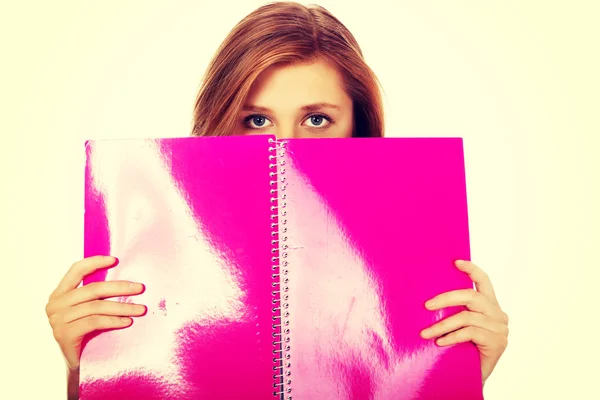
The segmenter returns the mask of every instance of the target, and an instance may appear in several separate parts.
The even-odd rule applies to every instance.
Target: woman
[[[284,2],[263,6],[244,18],[231,32],[218,50],[207,71],[196,102],[192,132],[194,136],[270,133],[282,138],[383,136],[383,114],[381,97],[375,75],[364,62],[360,48],[351,33],[330,13],[318,6],[307,7],[294,3]],[[77,398],[81,344],[84,336],[99,330],[124,328],[132,323],[131,317],[141,317],[146,310],[143,305],[120,303],[104,300],[109,297],[134,295],[142,292],[144,286],[136,283],[108,281],[77,288],[84,276],[98,269],[110,267],[115,259],[108,257],[89,257],[74,264],[51,295],[46,310],[55,337],[65,357],[69,373],[69,398]],[[423,331],[423,337],[437,340],[438,344],[444,346],[467,341],[473,341],[480,350],[483,385],[507,346],[508,319],[498,304],[493,288],[486,274],[472,262],[457,262],[457,268],[471,276],[477,290],[464,290],[442,294],[425,305],[431,310],[460,305],[466,306],[468,311],[452,316]]]

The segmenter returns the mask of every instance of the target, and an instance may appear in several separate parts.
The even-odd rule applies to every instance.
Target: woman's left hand
[[[471,279],[475,284],[475,289],[468,289],[453,291],[441,294],[428,301],[425,305],[430,311],[455,306],[465,306],[467,310],[449,317],[422,331],[422,338],[437,338],[436,343],[441,346],[447,346],[458,343],[472,341],[479,349],[481,356],[481,370],[484,385],[507,346],[508,332],[508,316],[499,306],[491,281],[485,272],[473,263],[466,261],[456,261],[458,269],[468,274]]]

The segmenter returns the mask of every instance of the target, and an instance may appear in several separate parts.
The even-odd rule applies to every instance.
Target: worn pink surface
[[[85,255],[110,254],[119,258],[119,266],[86,278],[85,284],[101,280],[130,280],[143,283],[147,288],[142,295],[112,300],[137,302],[148,306],[148,314],[135,320],[130,328],[95,335],[86,345],[82,354],[80,394],[81,400],[104,399],[195,399],[272,398],[273,394],[271,235],[270,218],[269,149],[268,136],[228,138],[189,138],[154,140],[91,141],[87,145],[85,212]]]
[[[290,348],[289,352],[290,394],[296,400],[404,399],[483,399],[478,349],[471,343],[441,349],[433,341],[419,338],[421,330],[461,309],[430,312],[423,307],[424,302],[435,295],[451,290],[472,287],[472,281],[453,266],[453,260],[470,258],[465,179],[462,140],[453,138],[429,138],[359,139],[311,139],[283,141],[285,166],[280,171],[285,178],[287,242]]]

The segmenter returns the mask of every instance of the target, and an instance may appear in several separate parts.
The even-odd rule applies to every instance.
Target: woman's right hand
[[[46,313],[55,338],[59,345],[65,358],[69,370],[74,371],[79,369],[82,341],[86,335],[98,330],[116,329],[128,327],[133,322],[131,317],[145,315],[146,307],[142,305],[118,302],[104,299],[114,297],[136,295],[144,292],[143,284],[124,281],[109,281],[95,282],[78,288],[85,276],[99,269],[113,267],[116,262],[116,258],[104,256],[94,256],[82,260],[73,264],[49,298],[46,308]]]

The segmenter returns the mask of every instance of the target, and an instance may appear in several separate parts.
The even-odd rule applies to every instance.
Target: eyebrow
[[[338,110],[342,109],[340,106],[329,103],[323,103],[318,103],[306,105],[301,107],[301,111],[302,110],[307,112],[316,111],[320,109],[327,108]],[[273,113],[269,108],[253,105],[243,105],[243,111],[262,112],[269,113]]]

